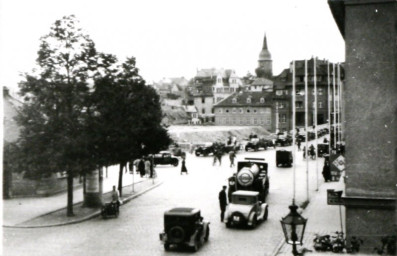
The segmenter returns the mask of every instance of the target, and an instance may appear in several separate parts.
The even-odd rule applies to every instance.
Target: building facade
[[[308,124],[310,127],[315,123],[315,98],[314,81],[316,79],[317,95],[317,124],[323,124],[328,122],[328,105],[331,104],[331,113],[333,110],[333,94],[332,63],[329,64],[330,68],[330,72],[328,74],[328,61],[316,59],[315,62],[313,58],[307,61],[308,95],[307,94],[308,102],[307,110]],[[279,131],[287,131],[292,130],[292,94],[293,90],[292,85],[293,72],[291,61],[290,68],[283,70],[278,76],[274,77],[274,85],[273,89],[275,106],[277,114],[277,122],[276,126]],[[305,60],[295,61],[295,85],[296,127],[305,127],[306,109],[305,102]],[[335,99],[337,102],[338,98],[337,91],[335,90]],[[316,69],[316,78],[314,77],[314,69]],[[328,88],[329,86],[330,95],[328,95]],[[314,62],[317,65],[314,67]]]
[[[272,120],[274,117],[272,95],[261,92],[240,92],[232,95],[214,106],[215,118],[215,125],[232,126],[261,126],[270,131],[273,129],[272,124]]]
[[[382,245],[382,238],[394,236],[394,240],[389,240],[396,249],[397,221],[396,209],[397,169],[397,124],[396,120],[397,100],[397,49],[396,45],[397,33],[397,2],[393,0],[368,1],[360,0],[328,0],[329,6],[341,33],[345,40],[346,53],[345,88],[343,92],[344,116],[344,131],[346,147],[345,160],[345,191],[342,197],[346,210],[346,233],[348,242],[354,236],[363,240],[362,251],[373,253],[376,246],[379,250]]]

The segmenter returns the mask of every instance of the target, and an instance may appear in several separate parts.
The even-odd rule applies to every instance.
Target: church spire
[[[263,44],[263,48],[261,49],[265,50],[268,50],[267,43],[266,32],[265,34]]]

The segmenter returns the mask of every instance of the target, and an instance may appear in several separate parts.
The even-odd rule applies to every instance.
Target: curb
[[[55,227],[67,225],[80,223],[87,220],[94,218],[100,215],[101,211],[102,210],[97,210],[97,211],[89,215],[77,220],[69,221],[62,223],[47,225],[22,225],[20,226],[6,225],[1,226],[4,228],[40,228]],[[157,187],[163,184],[163,181],[160,181],[160,182],[152,186],[147,188],[140,192],[124,199],[123,200],[122,199],[123,205],[128,202]],[[45,215],[51,214],[51,213],[59,210],[60,209],[44,214]]]

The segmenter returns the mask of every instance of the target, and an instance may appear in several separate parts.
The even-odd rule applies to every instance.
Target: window
[[[320,81],[318,82],[322,81],[322,76],[317,76],[317,81]]]
[[[251,103],[251,98],[247,98],[247,103]]]
[[[257,124],[257,120],[258,119],[254,118],[254,121],[253,121],[255,125]]]
[[[202,108],[202,114],[205,114],[205,108]]]
[[[318,95],[323,95],[323,88],[318,88]]]
[[[218,83],[222,83],[222,79],[220,78],[217,79]]]
[[[267,119],[266,122],[269,126],[271,123],[271,119]]]
[[[276,90],[276,94],[277,96],[281,96],[283,94],[283,90]]]
[[[265,101],[263,97],[260,98],[260,103],[264,103]]]
[[[288,90],[283,90],[283,94],[286,95],[288,95]]]
[[[242,107],[241,109],[240,107],[240,113],[243,113],[244,112]]]
[[[305,90],[303,89],[297,89],[296,91],[296,95],[301,96],[305,95]]]
[[[278,104],[278,108],[282,109],[285,108],[285,103],[283,102],[279,102]]]
[[[232,103],[236,103],[237,101],[236,97],[235,99],[234,97],[232,100]]]
[[[297,110],[299,108],[303,108],[304,106],[303,107],[303,102],[301,101],[296,101],[295,103]]]
[[[222,93],[222,88],[217,88],[217,93]]]
[[[256,113],[258,111],[255,109],[253,109],[253,112]]]
[[[205,98],[203,97],[201,101],[203,103],[205,103]]]
[[[323,102],[321,100],[319,103],[318,101],[318,106],[319,108],[323,108]]]
[[[228,113],[229,113],[229,109],[226,109],[225,112]]]
[[[250,109],[247,109],[247,113],[250,113]]]
[[[286,114],[279,114],[279,123],[286,123]]]

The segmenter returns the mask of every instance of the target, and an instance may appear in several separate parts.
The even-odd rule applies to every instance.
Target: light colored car
[[[237,226],[246,226],[254,228],[257,226],[258,222],[266,220],[268,216],[268,204],[259,201],[259,192],[253,191],[238,190],[232,193],[231,201],[227,207],[225,214],[226,227]]]

